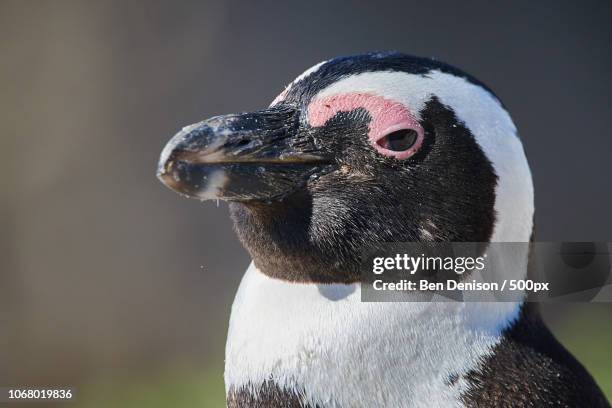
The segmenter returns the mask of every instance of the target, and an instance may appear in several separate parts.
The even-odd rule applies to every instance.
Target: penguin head
[[[397,53],[373,53],[333,59],[314,66],[298,77],[275,99],[269,108],[258,112],[218,116],[185,128],[171,139],[161,155],[157,176],[170,188],[189,197],[227,200],[239,236],[261,270],[269,275],[295,281],[348,282],[359,280],[360,251],[371,242],[461,241],[466,242],[528,242],[531,236],[534,210],[532,179],[522,145],[511,118],[493,92],[473,77],[447,64]]]

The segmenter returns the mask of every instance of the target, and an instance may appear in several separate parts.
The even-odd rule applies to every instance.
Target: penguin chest
[[[359,285],[338,285],[296,284],[269,278],[251,265],[242,282],[233,306],[226,351],[225,383],[230,400],[240,393],[243,402],[271,395],[278,399],[290,398],[313,407],[400,407],[461,406],[460,397],[466,385],[457,378],[475,367],[499,340],[499,331],[470,321],[470,305],[449,303],[361,303]],[[509,306],[506,314],[514,313]],[[251,406],[245,403],[233,406]]]

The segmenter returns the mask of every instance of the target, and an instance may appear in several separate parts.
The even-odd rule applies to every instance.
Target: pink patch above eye
[[[308,120],[310,125],[316,127],[322,126],[339,112],[349,112],[356,109],[363,108],[368,112],[371,118],[368,135],[371,145],[381,154],[399,159],[405,159],[413,155],[421,147],[424,136],[424,130],[406,106],[398,102],[386,99],[382,97],[365,93],[348,93],[313,100],[308,109]],[[413,129],[417,134],[417,139],[409,149],[402,151],[395,151],[388,149],[384,138],[391,133],[406,129]]]

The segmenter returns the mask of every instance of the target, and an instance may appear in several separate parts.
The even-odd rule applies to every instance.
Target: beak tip
[[[167,187],[174,191],[177,191],[177,186],[178,188],[177,182],[174,178],[171,173],[166,171],[165,169],[160,166],[157,170],[156,172],[156,176],[159,181]]]
[[[167,184],[167,180],[166,182],[167,177],[167,173],[160,169],[157,169],[156,174],[156,178],[161,182],[164,184]]]
[[[157,166],[156,173],[156,178],[163,184],[170,189],[174,191],[182,194],[184,189],[179,170],[176,165],[177,163],[173,158],[173,149],[164,149]]]
[[[224,170],[206,166],[202,166],[185,163],[175,160],[171,154],[160,159],[156,172],[157,179],[168,188],[181,195],[202,200],[223,199],[225,185],[228,181],[228,176]]]

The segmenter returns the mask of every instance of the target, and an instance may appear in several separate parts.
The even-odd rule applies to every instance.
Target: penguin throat
[[[300,191],[288,197],[282,201],[266,203],[260,202],[238,203],[230,203],[230,214],[239,239],[250,254],[257,268],[263,273],[274,278],[293,282],[314,283],[354,283],[360,280],[359,267],[359,253],[352,253],[349,249],[339,251],[313,235],[312,218],[312,200],[306,191]]]

